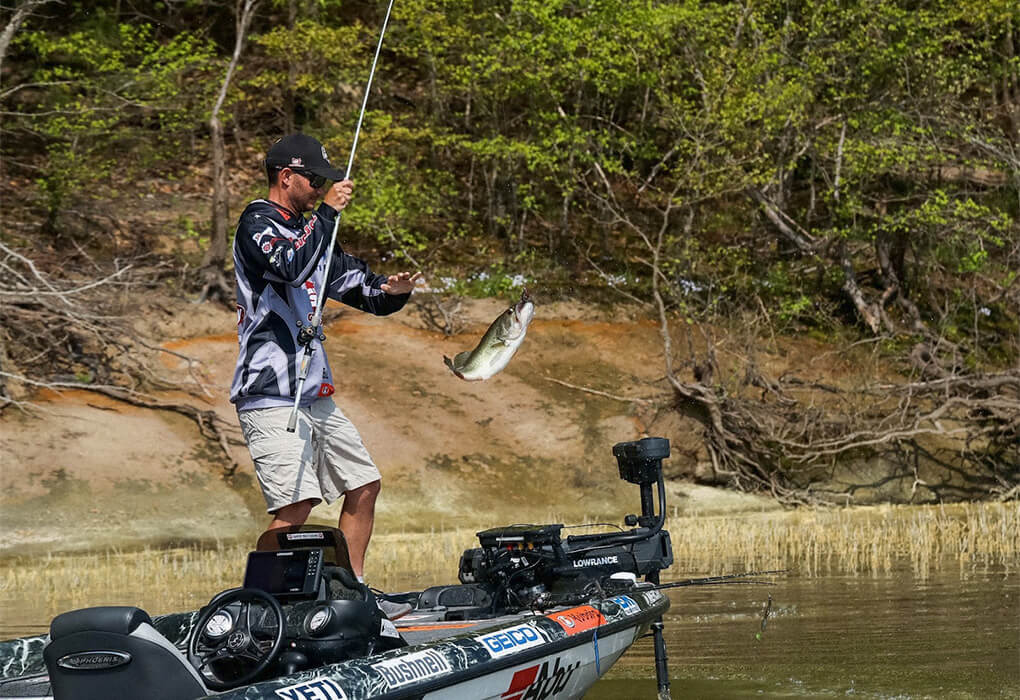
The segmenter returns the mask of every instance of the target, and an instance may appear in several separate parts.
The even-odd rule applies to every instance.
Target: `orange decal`
[[[478,626],[476,623],[460,623],[458,624],[442,624],[424,625],[402,626],[397,626],[398,631],[430,631],[452,629],[464,629]]]
[[[604,615],[594,607],[586,605],[550,614],[546,616],[559,624],[569,636],[597,627],[606,623]]]

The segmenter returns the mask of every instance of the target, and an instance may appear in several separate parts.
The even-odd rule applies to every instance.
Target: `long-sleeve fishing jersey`
[[[297,344],[298,324],[307,325],[314,315],[325,272],[325,258],[337,211],[322,203],[309,219],[268,200],[260,199],[250,203],[241,215],[235,237],[233,253],[236,279],[239,354],[231,389],[231,400],[239,410],[293,405],[303,347]],[[328,296],[358,309],[378,315],[386,315],[402,308],[410,295],[390,295],[379,289],[387,277],[372,273],[365,262],[335,247],[328,288]],[[333,376],[320,341],[314,340],[312,360],[300,403],[305,407],[317,398],[334,394]]]

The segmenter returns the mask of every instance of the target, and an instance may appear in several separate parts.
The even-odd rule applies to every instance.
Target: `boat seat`
[[[145,698],[149,700],[192,700],[209,694],[198,672],[178,649],[152,626],[150,616],[137,607],[96,607],[66,612],[53,619],[50,629],[51,640],[44,649],[44,658],[52,685],[54,700],[99,700]]]

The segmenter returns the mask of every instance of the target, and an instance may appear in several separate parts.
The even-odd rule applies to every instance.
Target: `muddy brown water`
[[[776,581],[775,586],[718,586],[670,590],[672,607],[664,620],[673,697],[714,699],[810,697],[917,698],[1020,698],[1020,572],[997,565],[963,569],[949,562],[920,580],[909,568],[882,574],[802,576],[792,573]],[[641,639],[587,695],[594,700],[656,698],[651,639]],[[46,631],[39,604],[23,596],[0,590],[0,637],[8,638]],[[124,590],[97,592],[97,598],[133,600],[129,583]],[[762,615],[769,593],[774,601],[762,633]]]
[[[1020,576],[998,566],[975,572],[946,568],[918,581],[909,571],[875,575],[829,575],[812,578],[790,575],[770,588],[726,586],[678,589],[670,591],[671,609],[664,620],[673,698],[833,698],[837,697],[965,699],[1020,698]],[[639,640],[587,697],[593,699],[656,698],[651,639]],[[773,598],[772,613],[761,633],[762,614],[769,592]]]

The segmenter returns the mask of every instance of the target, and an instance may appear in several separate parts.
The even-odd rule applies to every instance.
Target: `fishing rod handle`
[[[287,432],[293,433],[296,429],[298,413],[301,399],[311,361],[312,350],[311,343],[305,346],[301,361],[294,401],[287,425]]]

